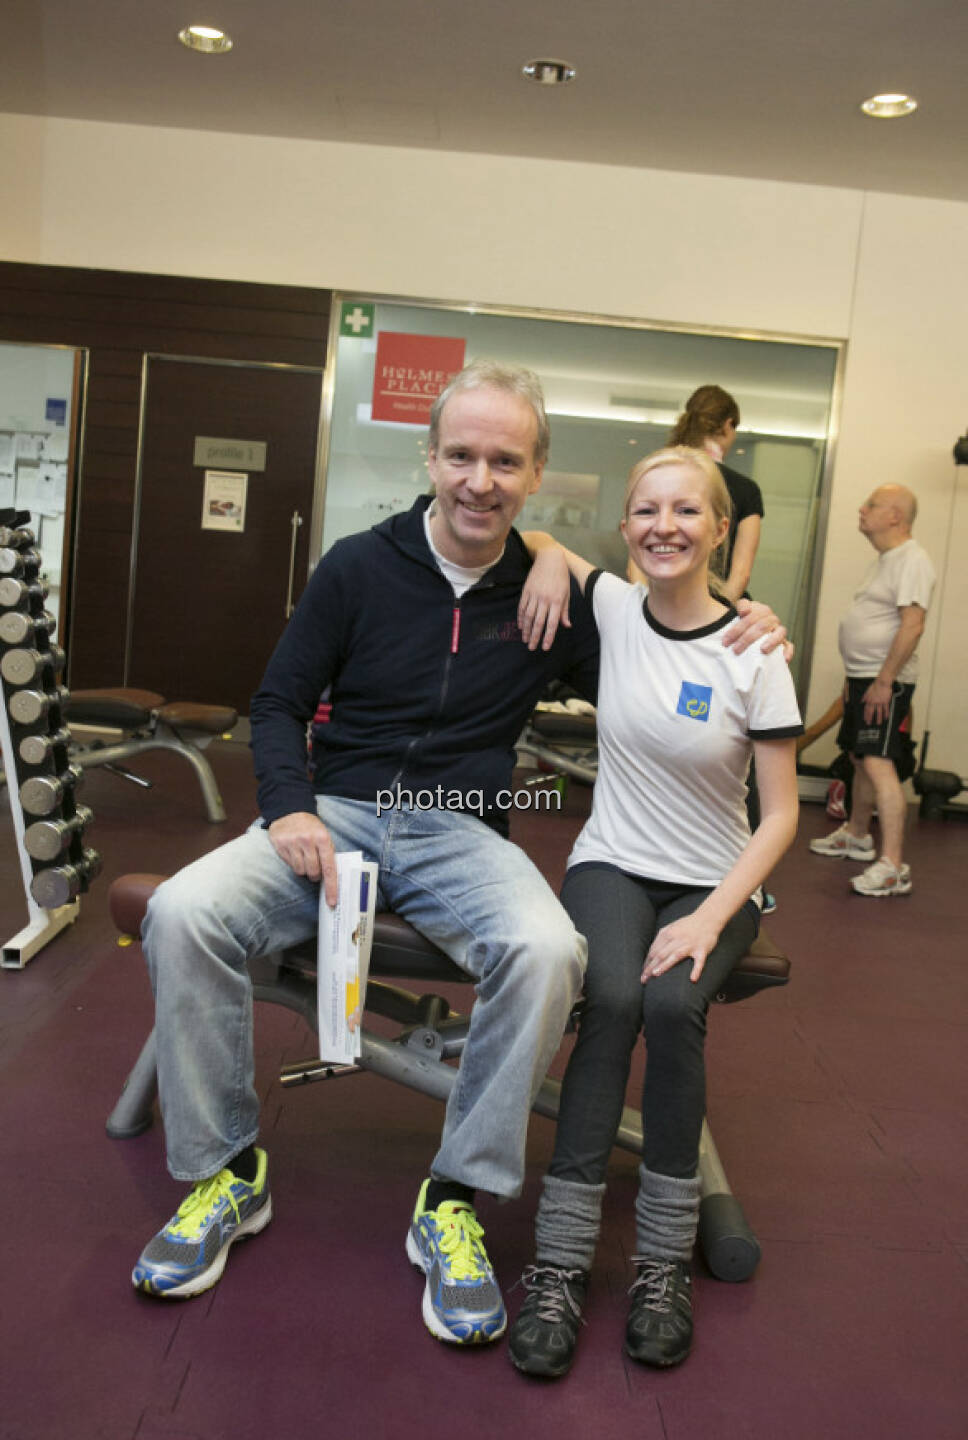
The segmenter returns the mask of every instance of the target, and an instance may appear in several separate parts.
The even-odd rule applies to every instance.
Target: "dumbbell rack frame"
[[[54,910],[47,910],[39,906],[32,896],[30,887],[33,876],[32,863],[24,845],[25,821],[16,780],[7,787],[26,900],[29,923],[3,944],[0,954],[0,968],[20,969],[58,934],[77,919],[80,911],[80,898],[76,899]],[[0,748],[3,760],[3,769],[7,777],[16,777],[18,773],[17,758],[13,743],[6,703],[6,681],[4,687],[4,702],[0,707]]]
[[[27,848],[24,806],[20,786],[25,777],[36,777],[37,771],[33,765],[24,764],[15,746],[9,712],[10,699],[21,689],[19,680],[13,683],[8,677],[5,663],[8,653],[18,650],[17,643],[4,640],[0,647],[0,748],[10,802],[11,816],[24,888],[28,922],[0,948],[0,969],[23,969],[29,960],[78,917],[80,909],[79,895],[54,909],[45,908],[36,899],[32,888],[38,871],[45,868],[34,861]],[[0,513],[0,526],[4,531],[4,554],[21,552],[26,568],[21,572],[33,583],[37,580],[41,561],[31,533],[23,528],[30,518],[28,513],[5,508]],[[72,840],[67,863],[85,863],[80,848],[83,825]],[[39,641],[41,653],[50,650],[49,630],[44,630]],[[56,687],[62,658],[49,671],[50,683]],[[3,605],[2,613],[21,612],[23,601]],[[68,792],[68,817],[75,813],[72,785]],[[86,867],[81,874],[81,890],[87,890],[88,877]],[[39,762],[41,776],[45,773],[47,761]],[[100,862],[95,852],[84,852],[90,854],[98,867]],[[26,603],[28,607],[39,603],[31,597]],[[33,620],[40,619],[28,610],[23,611]],[[57,757],[60,764],[66,760],[66,744],[64,757]],[[18,539],[10,535],[11,529],[19,534]],[[29,549],[31,561],[25,560]],[[55,716],[61,707],[55,705]]]

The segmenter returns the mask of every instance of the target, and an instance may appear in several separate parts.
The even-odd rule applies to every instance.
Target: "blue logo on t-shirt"
[[[683,682],[676,712],[702,722],[708,721],[712,696],[712,688],[689,682]]]

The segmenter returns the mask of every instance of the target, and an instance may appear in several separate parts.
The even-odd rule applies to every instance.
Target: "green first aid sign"
[[[375,330],[375,305],[349,301],[342,304],[339,333],[341,337],[364,338],[372,336]]]

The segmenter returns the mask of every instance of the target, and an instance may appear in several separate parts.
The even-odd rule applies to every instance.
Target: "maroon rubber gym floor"
[[[420,1322],[421,1278],[403,1254],[409,1212],[439,1134],[439,1104],[368,1075],[283,1092],[278,1068],[313,1051],[302,1022],[273,1007],[258,1007],[257,1051],[276,1218],[264,1234],[234,1249],[221,1284],[193,1302],[155,1302],[131,1290],[128,1273],[143,1243],[176,1207],[185,1190],[165,1174],[160,1126],[131,1142],[109,1141],[103,1123],[150,1024],[151,1001],[138,947],[118,949],[105,905],[109,879],[129,869],[168,871],[243,829],[255,807],[249,757],[243,745],[219,744],[210,750],[230,815],[227,825],[209,826],[187,765],[158,753],[136,767],[158,783],[147,793],[99,770],[88,773],[81,798],[97,812],[88,837],[106,863],[75,924],[20,971],[0,971],[0,1097],[3,1335],[0,1368],[1,1440],[351,1440],[442,1435],[478,1440],[512,1430],[534,1439],[586,1435],[602,1440],[961,1440],[965,1433],[966,1160],[964,1145],[968,1066],[968,968],[964,958],[968,825],[913,820],[908,844],[916,890],[909,899],[866,901],[847,892],[854,865],[809,856],[806,842],[829,827],[820,806],[804,806],[799,839],[774,878],[780,908],[767,924],[794,962],[790,987],[714,1013],[709,1030],[710,1120],[725,1167],[764,1248],[762,1265],[748,1284],[721,1284],[697,1266],[695,1350],[683,1368],[663,1374],[641,1369],[622,1355],[636,1160],[615,1152],[602,1241],[575,1370],[561,1383],[528,1382],[511,1369],[503,1345],[467,1352],[433,1341]],[[530,1255],[532,1210],[553,1134],[549,1121],[533,1119],[527,1188],[518,1203],[481,1202],[491,1254],[513,1315],[522,1295],[511,1287]],[[516,835],[556,884],[589,794],[573,785],[562,817],[521,818]],[[10,936],[25,922],[23,898],[8,814],[0,814],[0,895]]]

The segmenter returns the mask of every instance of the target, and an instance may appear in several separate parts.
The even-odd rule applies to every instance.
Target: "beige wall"
[[[46,124],[32,117],[1,115],[0,120],[0,192],[5,198],[0,213],[0,258],[30,262],[39,262],[42,248],[42,214],[44,202],[46,169],[45,160]]]
[[[597,166],[0,116],[0,174],[22,202],[0,222],[0,253],[5,259],[339,288],[848,339],[849,353],[808,711],[823,710],[837,689],[836,622],[872,553],[856,534],[856,506],[876,481],[895,479],[911,485],[922,498],[918,535],[942,569],[956,473],[968,490],[968,470],[955,471],[950,448],[968,422],[964,336],[968,335],[968,205],[807,186]],[[963,566],[950,565],[942,615],[934,614],[924,643],[918,730],[928,717],[932,732],[931,764],[968,775],[968,667],[958,619],[968,598]],[[963,556],[968,535],[968,502],[961,493],[951,556]]]

